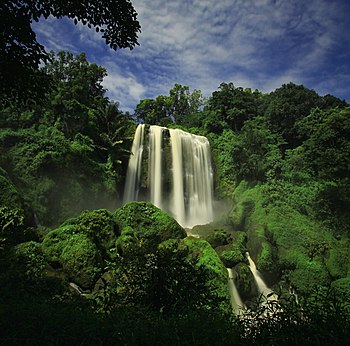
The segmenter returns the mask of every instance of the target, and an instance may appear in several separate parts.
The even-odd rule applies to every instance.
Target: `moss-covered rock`
[[[280,270],[278,258],[276,254],[277,249],[272,246],[268,241],[263,241],[261,251],[258,257],[257,262],[257,268],[262,274],[264,278],[269,285],[275,284],[279,280],[280,276]]]
[[[108,250],[114,246],[116,238],[120,233],[118,225],[112,213],[105,209],[97,209],[99,210],[88,211],[84,211],[77,217],[66,220],[62,226],[74,225],[76,232],[83,233],[87,235],[104,255],[104,257],[107,257]]]
[[[258,292],[253,275],[248,265],[244,263],[240,263],[234,267],[234,270],[236,274],[235,277],[235,283],[238,291],[243,301],[248,301],[252,300],[258,296]]]
[[[209,235],[205,237],[205,240],[208,241],[213,248],[217,248],[217,247],[229,244],[232,240],[230,235],[227,231],[220,229],[214,229]]]
[[[29,280],[33,280],[44,277],[44,270],[47,263],[43,252],[40,244],[33,241],[17,244],[12,251],[11,262],[11,266],[17,271],[17,275],[22,278]]]
[[[147,241],[150,246],[154,248],[160,243],[168,239],[180,239],[186,237],[186,233],[182,227],[173,218],[163,211],[150,203],[142,202],[131,202],[116,210],[114,216],[120,230],[122,230],[128,227],[134,230],[136,236]]]
[[[69,237],[76,233],[76,227],[72,225],[67,225],[51,231],[47,233],[43,240],[42,244],[42,248],[45,255],[49,263],[55,268],[62,266],[60,259],[62,253]]]
[[[95,244],[89,239],[87,235],[81,233],[77,233],[70,236],[66,241],[59,261],[62,263],[63,269],[66,274],[68,279],[73,281],[84,289],[92,288],[98,277],[101,272],[101,258],[98,250]]]
[[[62,268],[67,279],[73,281],[84,289],[92,288],[97,278],[103,267],[103,257],[97,246],[89,236],[89,233],[84,231],[84,228],[79,227],[79,224],[63,225],[60,228],[50,231],[45,237],[42,243],[42,248],[47,260],[52,267],[56,269]]]
[[[226,269],[215,251],[207,241],[194,238],[187,238],[183,240],[184,244],[188,246],[189,250],[189,258],[195,261],[197,267],[204,266],[207,270],[207,275],[206,286],[219,305],[221,310],[227,312],[231,311],[230,299],[227,287],[228,274]]]
[[[225,267],[230,268],[234,267],[237,263],[244,262],[245,260],[244,252],[242,253],[241,249],[234,243],[231,244],[225,245],[217,247],[216,250],[221,260],[225,266]]]

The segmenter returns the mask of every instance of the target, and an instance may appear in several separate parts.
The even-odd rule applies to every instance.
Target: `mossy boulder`
[[[207,288],[211,293],[211,294],[218,303],[221,310],[227,312],[231,312],[231,306],[229,294],[227,287],[228,278],[228,274],[226,269],[216,252],[207,241],[195,238],[187,238],[182,241],[189,249],[189,259],[195,262],[197,267],[204,266],[206,269],[207,274],[206,283]]]
[[[244,263],[240,263],[234,267],[235,277],[235,283],[238,291],[243,301],[250,301],[257,297],[258,295],[258,290],[255,282],[254,277],[248,265]]]
[[[101,263],[102,263],[100,254],[95,244],[89,239],[87,235],[81,233],[77,233],[68,238],[66,242],[60,257],[60,262],[62,263],[63,269],[66,274],[68,279],[74,282],[84,289],[92,288],[101,273]]]
[[[261,251],[257,259],[257,268],[262,274],[264,278],[268,285],[272,285],[276,283],[280,279],[281,275],[281,270],[279,264],[277,253],[277,249],[273,246],[267,241],[263,241],[261,245]]]
[[[44,277],[44,270],[47,262],[46,261],[45,256],[41,248],[41,244],[33,241],[17,244],[12,250],[11,257],[11,265],[16,272],[16,274],[19,278],[27,280],[33,280]]]
[[[216,250],[221,260],[225,266],[225,267],[230,268],[234,267],[237,264],[246,260],[245,256],[236,244],[232,243],[232,244],[225,245],[217,247]]]
[[[231,268],[240,262],[245,261],[244,253],[247,251],[246,246],[246,234],[243,232],[230,232],[222,230],[217,229],[209,235],[206,239],[216,251],[222,261],[226,267]]]
[[[114,247],[116,237],[120,235],[120,232],[117,221],[115,219],[114,215],[109,211],[105,209],[97,209],[99,210],[87,211],[83,211],[78,217],[69,219],[64,222],[62,226],[74,226],[75,232],[83,233],[87,235],[91,241],[95,244],[105,257],[109,256],[108,255],[108,250]]]
[[[213,229],[215,230],[206,237],[205,236],[205,240],[209,242],[212,247],[215,248],[229,244],[231,240],[230,235],[229,233],[224,230],[220,229]]]
[[[168,239],[181,239],[186,237],[186,231],[177,223],[178,222],[165,212],[150,203],[144,202],[131,202],[116,210],[114,216],[120,230],[130,227],[135,233],[136,237],[144,239],[150,246],[155,248],[158,244]]]
[[[42,244],[42,248],[48,262],[56,269],[62,268],[65,274],[67,279],[72,281],[85,289],[91,288],[97,279],[98,275],[103,267],[102,257],[96,245],[87,235],[77,229],[76,225],[67,225],[51,231],[45,237]]]

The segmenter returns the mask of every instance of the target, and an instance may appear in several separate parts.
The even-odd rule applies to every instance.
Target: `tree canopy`
[[[27,90],[31,91],[28,97],[42,95],[49,82],[44,73],[38,71],[39,63],[48,61],[49,56],[42,45],[37,40],[36,35],[32,28],[32,22],[37,21],[42,17],[46,19],[50,16],[57,18],[66,17],[73,19],[76,25],[79,21],[90,27],[94,27],[96,31],[102,33],[102,37],[111,48],[115,50],[119,48],[132,48],[138,44],[138,32],[140,32],[140,25],[137,19],[137,14],[130,0],[84,0],[80,1],[60,0],[6,0],[0,3],[0,94],[4,100],[18,100],[22,98],[28,99]]]

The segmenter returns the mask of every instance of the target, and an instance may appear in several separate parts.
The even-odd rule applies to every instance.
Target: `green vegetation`
[[[118,109],[118,104],[106,98],[101,82],[108,73],[104,68],[88,62],[84,53],[75,55],[67,52],[46,53],[35,40],[36,53],[18,66],[28,96],[24,103],[18,99],[24,94],[17,81],[7,87],[0,74],[0,332],[0,341],[5,344],[162,344],[235,344],[239,345],[288,343],[345,344],[350,330],[349,296],[350,280],[349,240],[350,208],[350,107],[346,102],[329,95],[321,96],[301,85],[287,84],[268,94],[223,83],[206,101],[199,90],[190,91],[189,87],[177,84],[165,95],[139,101],[133,116]],[[171,217],[150,203],[135,202],[119,207],[132,137],[137,122],[182,128],[209,137],[213,153],[216,198],[233,208],[209,225],[198,226],[192,231],[203,239],[186,237],[184,229]],[[20,12],[25,22],[16,19],[11,30],[30,28],[30,20],[43,16],[74,15],[98,28],[121,17],[114,10],[98,12],[103,18],[85,13],[86,8],[61,9],[56,1],[38,2],[23,13],[7,1],[0,7],[11,12],[7,20]],[[135,45],[139,27],[130,1],[121,1],[120,5],[132,19],[126,31],[112,26],[104,37],[113,48]],[[245,255],[248,250],[268,285],[281,294],[278,302],[256,303],[258,292]],[[227,286],[227,271],[225,267],[233,268],[235,282],[241,296],[250,309],[240,318],[232,315]],[[296,290],[300,304],[288,292],[291,287]],[[39,60],[47,60],[40,69]],[[267,310],[273,315],[266,319]]]

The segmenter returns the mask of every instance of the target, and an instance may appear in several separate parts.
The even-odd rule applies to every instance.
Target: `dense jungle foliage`
[[[350,109],[347,103],[331,95],[321,96],[306,87],[289,83],[267,94],[224,83],[206,100],[199,91],[177,84],[165,95],[140,101],[133,115],[120,111],[117,103],[107,99],[101,83],[107,72],[104,68],[88,62],[85,54],[50,53],[50,61],[39,70],[49,78],[52,86],[46,94],[46,102],[1,102],[0,117],[0,341],[6,345],[103,344],[252,345],[345,344],[349,338],[350,261],[347,257],[350,243]],[[217,210],[219,216],[212,224],[193,228],[202,238],[186,237],[186,232],[174,219],[151,204],[143,202],[121,205],[127,163],[134,132],[138,122],[181,128],[190,132],[207,136],[211,143],[215,176],[215,192],[218,205],[229,211]],[[244,253],[248,250],[268,283],[279,295],[279,300],[261,305]],[[233,315],[227,288],[227,272],[225,267],[235,268],[236,284],[249,309],[239,318]],[[291,286],[297,292],[298,298],[288,293]]]

